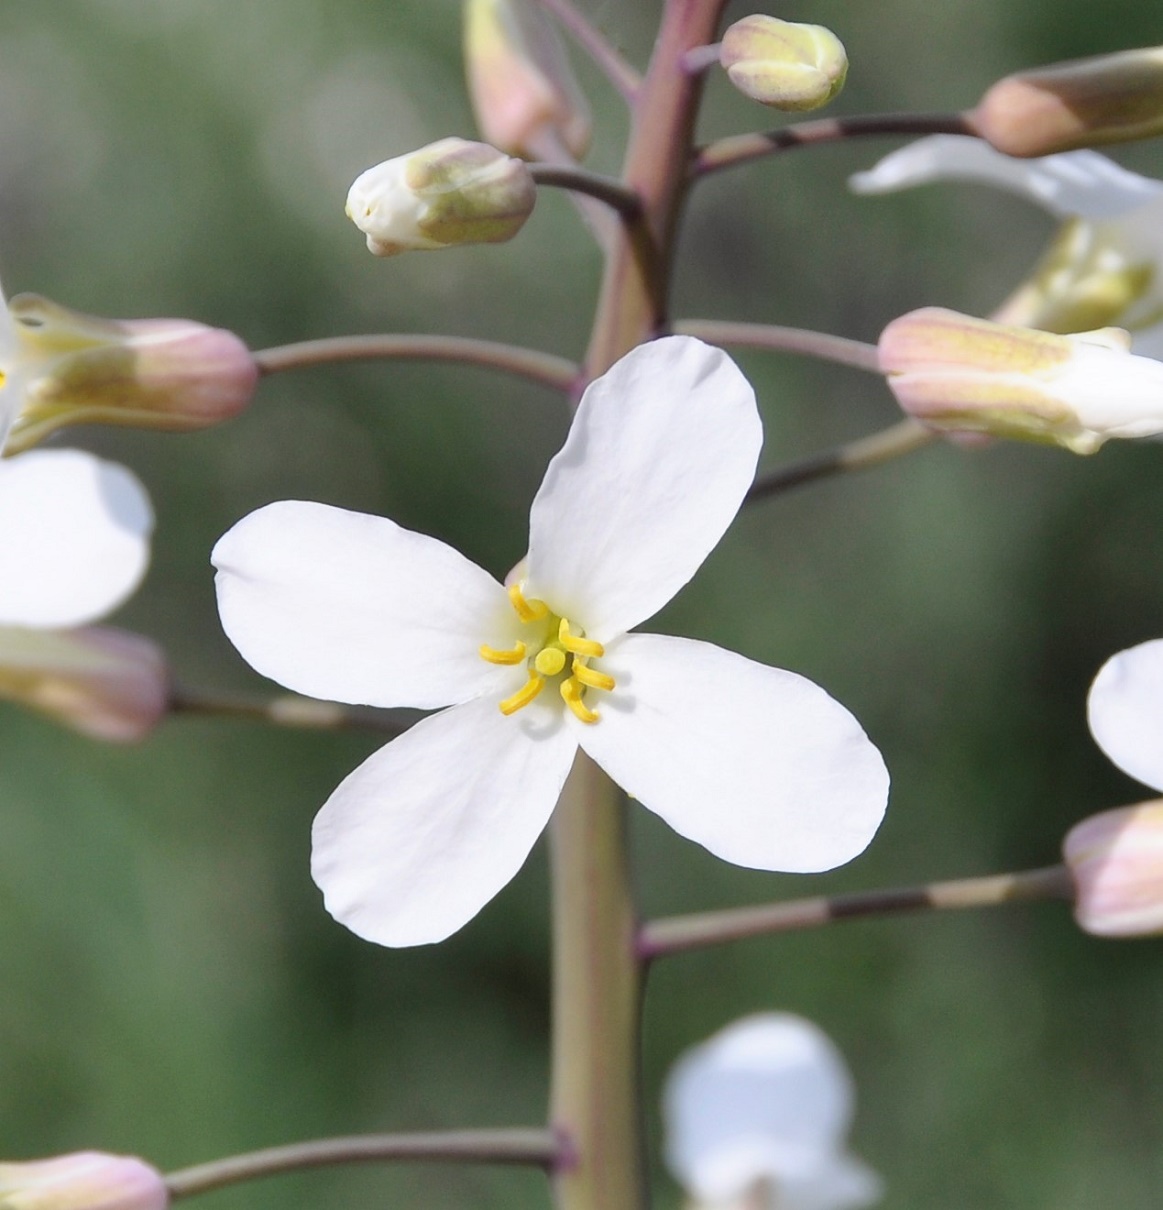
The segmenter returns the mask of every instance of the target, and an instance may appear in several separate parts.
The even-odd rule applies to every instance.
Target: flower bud
[[[5,447],[8,452],[24,451],[61,426],[88,423],[127,425],[181,431],[206,427],[236,415],[250,402],[258,382],[258,368],[245,344],[232,333],[183,319],[108,320],[73,311],[34,294],[21,294],[10,300],[9,309],[22,370],[23,396]]]
[[[169,679],[165,660],[160,650],[146,638],[117,629],[94,627],[62,631],[0,626],[0,697],[45,714],[55,721],[96,739],[115,742],[133,742],[143,739],[168,711]]]
[[[555,28],[537,6],[525,0],[467,0],[464,10],[464,42],[469,91],[478,127],[487,142],[508,153],[526,158],[549,158],[546,138],[560,144],[575,161],[588,150],[592,129],[588,104],[572,74]]]
[[[955,434],[981,434],[1060,445],[1077,453],[1093,453],[1110,437],[1142,437],[1163,432],[1163,363],[1128,353],[1129,335],[1115,328],[1070,336],[1002,325],[939,308],[923,308],[892,321],[878,342],[881,368],[900,405],[909,415],[938,430]]]
[[[536,187],[524,163],[484,144],[449,137],[416,151],[372,167],[359,176],[350,189],[345,212],[367,237],[367,246],[374,255],[387,256],[410,250],[428,250],[463,244],[503,242],[515,236],[530,214],[536,199]]]
[[[169,1202],[168,1191],[160,1174],[140,1159],[94,1152],[81,1152],[50,1159],[13,1163],[0,1163],[0,1210],[165,1210]]]
[[[841,91],[849,63],[843,45],[831,31],[818,25],[791,23],[767,15],[752,15],[728,27],[721,44],[720,61],[734,86],[753,100],[786,111],[807,111],[826,105]]]
[[[1062,63],[1006,77],[989,88],[970,118],[975,130],[996,149],[1015,157],[1036,157],[1067,150],[1149,137],[1163,133],[1163,47],[1131,50]]]
[[[1128,807],[1106,811],[1082,821],[1069,832],[1064,843],[1064,857],[1074,879],[1076,892],[1075,916],[1082,929],[1095,935],[1114,937],[1163,934],[1163,798]]]

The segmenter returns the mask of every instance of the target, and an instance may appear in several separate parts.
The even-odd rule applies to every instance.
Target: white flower
[[[881,1183],[876,1174],[844,1150],[853,1111],[853,1086],[840,1052],[822,1031],[808,1021],[787,1013],[765,1013],[742,1018],[681,1057],[666,1082],[663,1104],[668,1167],[700,1207],[757,1210],[848,1210],[873,1204],[881,1197]]]
[[[1163,638],[1144,643],[1116,654],[1103,665],[1092,684],[1088,700],[1088,719],[1091,731],[1100,748],[1123,771],[1163,794]]]
[[[1081,150],[1032,159],[1012,159],[978,139],[958,136],[930,136],[890,154],[869,170],[851,177],[850,186],[859,193],[885,193],[935,181],[960,180],[990,184],[1030,199],[1066,223],[1031,279],[993,317],[1001,322],[1071,333],[1115,325],[1131,330],[1136,353],[1163,358],[1163,183],[1128,171],[1097,152]]]
[[[723,352],[677,336],[635,350],[587,389],[563,449],[553,459],[532,507],[525,577],[508,589],[446,545],[381,519],[301,501],[271,504],[239,522],[214,549],[221,620],[229,637],[256,670],[303,694],[377,706],[451,707],[422,721],[372,756],[339,786],[314,822],[313,872],[332,914],[361,936],[390,946],[439,941],[463,925],[516,874],[552,812],[579,745],[622,787],[681,833],[736,864],[771,870],[819,871],[849,860],[866,848],[884,812],[888,780],[880,755],[848,712],[805,678],[746,660],[707,643],[625,632],[657,612],[692,576],[734,518],[754,474],[762,431],[751,387]]]

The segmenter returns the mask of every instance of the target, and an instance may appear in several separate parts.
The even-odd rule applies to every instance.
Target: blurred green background
[[[102,747],[0,706],[0,1145],[9,1159],[94,1147],[138,1153],[167,1168],[306,1136],[383,1129],[536,1123],[544,1118],[548,963],[544,851],[474,923],[441,947],[391,953],[359,942],[325,915],[307,872],[309,820],[339,779],[379,743],[374,736],[296,734],[245,724],[174,719],[138,749]],[[549,193],[513,245],[375,261],[342,214],[346,187],[363,167],[447,134],[473,133],[459,65],[459,6],[452,0],[66,0],[40,5],[0,4],[0,258],[8,291],[33,290],[100,315],[184,315],[235,329],[254,347],[352,331],[441,331],[518,341],[577,357],[584,349],[599,265],[565,198]],[[1084,691],[1101,661],[1119,648],[1163,634],[1163,450],[1113,444],[1094,459],[1011,445],[969,453],[944,445],[856,478],[811,487],[751,510],[654,627],[703,637],[819,680],[858,715],[895,776],[890,813],[873,847],[849,867],[822,878],[761,875],[724,866],[637,810],[633,832],[644,908],[649,914],[1047,864],[1075,819],[1146,795],[1099,754],[1084,726]],[[1078,933],[1065,908],[1038,908],[865,923],[739,945],[661,964],[649,986],[645,1056],[653,1133],[659,1082],[678,1052],[746,1011],[782,1007],[814,1018],[843,1046],[859,1083],[854,1148],[885,1176],[889,1210],[1157,1207],[1163,1176],[1163,950],[1158,942],[1102,943]],[[159,521],[151,576],[117,620],[164,643],[183,682],[262,692],[217,628],[207,552],[228,525],[262,502],[298,496],[381,513],[448,540],[500,575],[523,553],[527,505],[568,421],[555,397],[479,370],[367,364],[277,376],[236,423],[191,437],[92,429],[65,438],[132,465],[153,493]],[[1052,225],[1030,206],[980,188],[933,187],[905,197],[854,199],[844,181],[896,143],[872,141],[798,153],[716,177],[696,193],[685,231],[675,313],[804,325],[872,340],[891,317],[925,303],[988,311],[1035,259]],[[965,106],[999,75],[1025,65],[1159,40],[1158,10],[1140,1],[786,4],[779,15],[828,22],[847,43],[853,68],[835,112]],[[523,1172],[402,1167],[286,1177],[211,1197],[211,1206],[543,1207],[542,1178]],[[789,358],[744,356],[765,410],[767,467],[892,422],[895,406],[878,380]],[[659,5],[603,2],[588,9],[635,61],[644,61]],[[598,113],[594,168],[616,171],[625,119],[600,78],[579,64]],[[771,119],[713,81],[702,133],[763,128]],[[1122,163],[1163,177],[1159,143],[1120,152]],[[659,1206],[676,1207],[679,1193],[659,1169]]]

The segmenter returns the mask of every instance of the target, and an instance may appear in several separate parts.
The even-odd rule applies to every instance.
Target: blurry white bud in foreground
[[[934,429],[953,434],[980,434],[1059,445],[1078,453],[1093,453],[1110,437],[1143,437],[1163,432],[1163,363],[1128,353],[1129,336],[1117,328],[1066,336],[998,324],[939,308],[923,308],[896,319],[883,331],[879,343],[880,366],[903,410]]]
[[[464,44],[469,91],[477,124],[486,142],[510,154],[530,158],[551,158],[552,145],[560,146],[574,161],[583,157],[592,137],[589,107],[571,71],[555,27],[536,3],[525,0],[467,0],[464,9]]]
[[[928,136],[887,155],[868,171],[853,175],[849,184],[858,193],[889,192],[940,181],[966,181],[991,185],[1027,198],[1063,221],[1057,235],[1028,280],[991,316],[995,321],[1064,333],[1081,332],[1114,325],[1130,330],[1135,353],[1163,358],[1163,182],[1132,173],[1095,151],[1078,151],[1019,161],[997,151],[979,139],[957,136]]]
[[[429,250],[464,244],[504,242],[516,235],[534,208],[537,190],[524,162],[485,144],[449,138],[369,168],[356,179],[348,194],[346,213],[367,237],[368,249],[376,255],[388,256],[411,250]]]
[[[1075,917],[1083,930],[1099,936],[1119,937],[1163,934],[1163,800],[1155,800],[1128,807],[1107,811],[1083,820],[1069,832],[1064,843],[1064,857],[1076,885]]]
[[[768,1013],[742,1018],[681,1057],[669,1076],[663,1093],[667,1164],[675,1177],[702,1210],[845,1210],[872,1205],[881,1195],[881,1181],[871,1170],[844,1150],[853,1111],[853,1087],[840,1052],[817,1026],[792,1014]]]
[[[94,1152],[81,1152],[50,1159],[0,1164],[0,1210],[165,1210],[169,1203],[169,1196],[162,1175],[139,1159]]]
[[[1163,133],[1163,46],[1130,50],[1061,63],[1012,75],[992,85],[970,117],[974,129],[997,150],[1016,157],[1035,157],[1089,146],[1147,138]]]
[[[203,428],[235,416],[251,401],[259,379],[258,368],[245,344],[233,333],[184,319],[109,320],[74,311],[37,295],[23,294],[12,298],[8,312],[20,358],[22,397],[18,401],[6,448],[8,453],[23,451],[64,425],[95,423],[124,425],[180,431]]]
[[[97,739],[116,742],[131,742],[143,739],[168,712],[169,680],[165,659],[158,647],[144,637],[116,629],[96,627],[62,631],[0,626],[0,697],[45,714],[57,722]]]
[[[818,108],[830,102],[842,89],[847,74],[848,62],[844,46],[831,31],[822,26],[789,22],[765,15],[753,15],[736,22],[726,30],[721,44],[720,61],[733,85],[752,100],[785,111],[805,111]]]

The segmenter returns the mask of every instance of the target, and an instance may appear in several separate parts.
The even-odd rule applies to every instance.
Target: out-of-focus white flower
[[[881,1197],[881,1182],[875,1173],[845,1150],[855,1102],[851,1079],[836,1047],[819,1028],[803,1018],[785,1013],[764,1013],[740,1019],[680,1058],[667,1080],[663,1099],[667,1165],[699,1210],[850,1210],[874,1204]]]
[[[762,438],[753,391],[727,355],[689,338],[673,337],[637,348],[586,390],[563,449],[553,459],[532,507],[527,561],[509,590],[444,544],[381,519],[300,501],[269,505],[239,522],[214,549],[221,619],[227,634],[253,667],[297,692],[353,703],[449,709],[424,720],[370,758],[341,784],[314,822],[313,872],[332,914],[361,936],[390,946],[438,941],[463,925],[514,876],[549,818],[579,746],[628,792],[682,833],[728,861],[763,870],[816,871],[842,864],[866,848],[886,808],[888,778],[881,758],[852,715],[812,682],[696,641],[626,632],[659,611],[693,575],[734,518],[753,477]]]
[[[345,213],[366,236],[368,249],[377,256],[391,256],[407,251],[438,249],[466,244],[503,242],[515,236],[535,207],[536,187],[524,162],[487,145],[449,137],[403,156],[380,163],[362,173],[350,188]]]
[[[169,1203],[169,1194],[162,1176],[140,1159],[94,1152],[81,1152],[44,1160],[0,1163],[0,1210],[165,1210]]]
[[[848,69],[848,59],[843,45],[832,31],[819,25],[790,22],[758,13],[735,22],[724,33],[720,53],[720,61],[733,85],[751,99],[783,111],[798,112],[813,110],[828,104],[842,89]]]
[[[861,193],[884,193],[936,181],[959,180],[990,184],[1030,199],[1064,221],[1062,228],[1034,272],[993,317],[1000,322],[1064,333],[1085,331],[1116,325],[1131,331],[1136,353],[1163,358],[1163,183],[1128,171],[1094,151],[1075,151],[1029,160],[1012,159],[977,139],[957,136],[930,136],[891,153],[870,170],[851,177],[851,187]]]
[[[1092,684],[1088,700],[1088,719],[1091,731],[1100,748],[1122,770],[1153,789],[1163,792],[1163,639],[1146,642],[1116,654],[1103,665]]]
[[[880,366],[904,411],[941,432],[1004,437],[1059,445],[1081,454],[1092,453],[1111,437],[1134,438],[1163,433],[1163,362],[1128,353],[1129,337],[1120,328],[1066,336],[983,320],[941,308],[923,308],[892,321],[882,334],[878,346]]]

